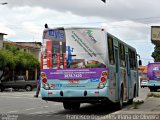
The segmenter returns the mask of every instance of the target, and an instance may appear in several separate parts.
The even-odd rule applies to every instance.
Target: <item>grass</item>
[[[138,100],[133,102],[133,107],[134,109],[138,109],[138,107],[139,105],[144,103],[144,101],[142,100]]]
[[[153,97],[160,98],[160,93],[150,93],[146,96],[149,97]]]

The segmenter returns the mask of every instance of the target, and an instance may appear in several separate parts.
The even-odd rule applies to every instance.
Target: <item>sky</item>
[[[136,48],[137,52],[141,57],[143,65],[147,65],[149,62],[153,62],[151,55],[154,50],[154,46],[151,42],[151,26],[160,26],[160,16],[159,12],[160,10],[159,3],[160,5],[160,0],[106,0],[106,3],[104,3],[100,0],[0,0],[0,3],[7,2],[7,5],[0,5],[0,32],[8,34],[5,38],[10,41],[21,42],[42,42],[42,33],[44,29],[44,24],[47,23],[50,28],[60,26],[58,27],[65,26],[85,26],[104,27],[110,33],[114,35],[123,41]]]

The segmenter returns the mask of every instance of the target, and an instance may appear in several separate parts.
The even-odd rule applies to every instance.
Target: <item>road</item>
[[[79,118],[86,119],[90,119],[99,117],[113,113],[117,111],[111,106],[107,105],[95,104],[97,105],[86,104],[82,104],[80,110],[74,111],[73,110],[67,111],[63,109],[62,103],[54,102],[47,102],[40,99],[42,98],[35,98],[33,97],[35,92],[16,92],[12,91],[14,92],[6,92],[0,93],[0,113],[2,113],[1,118],[3,117],[5,118],[8,114],[9,118],[10,117],[18,117],[18,120],[36,120],[34,119],[41,120],[45,120],[43,119],[50,120],[57,120],[76,119],[81,119]],[[140,95],[144,97],[143,98],[145,97],[149,90],[146,88],[142,88],[144,89],[140,89]],[[15,116],[9,116],[9,115],[13,115]]]

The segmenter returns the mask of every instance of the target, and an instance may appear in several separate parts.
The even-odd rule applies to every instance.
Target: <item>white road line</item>
[[[59,106],[57,105],[62,105],[62,103],[54,103],[54,105]]]
[[[24,109],[27,111],[37,109],[35,108],[27,108],[29,109]]]
[[[43,106],[43,108],[48,108],[50,106]]]
[[[9,113],[18,113],[18,111],[8,111],[10,112],[6,112]]]
[[[25,97],[20,96],[22,97],[14,96],[0,96],[1,99],[1,97],[12,98],[24,98],[31,99],[35,99],[37,98]]]
[[[37,114],[41,114],[50,113],[47,111],[39,111],[32,113],[28,113],[31,115]]]

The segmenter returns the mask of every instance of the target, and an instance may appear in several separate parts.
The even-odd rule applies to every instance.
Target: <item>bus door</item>
[[[116,95],[115,93],[116,96],[115,97],[117,102],[119,99],[119,94],[120,88],[119,81],[120,83],[119,78],[119,55],[118,50],[116,47],[114,50],[115,55],[114,59],[115,57],[115,72],[116,86]]]
[[[126,68],[126,81],[127,95],[128,100],[129,98],[130,88],[131,86],[130,85],[131,75],[129,63],[129,58],[128,54],[125,54]]]

